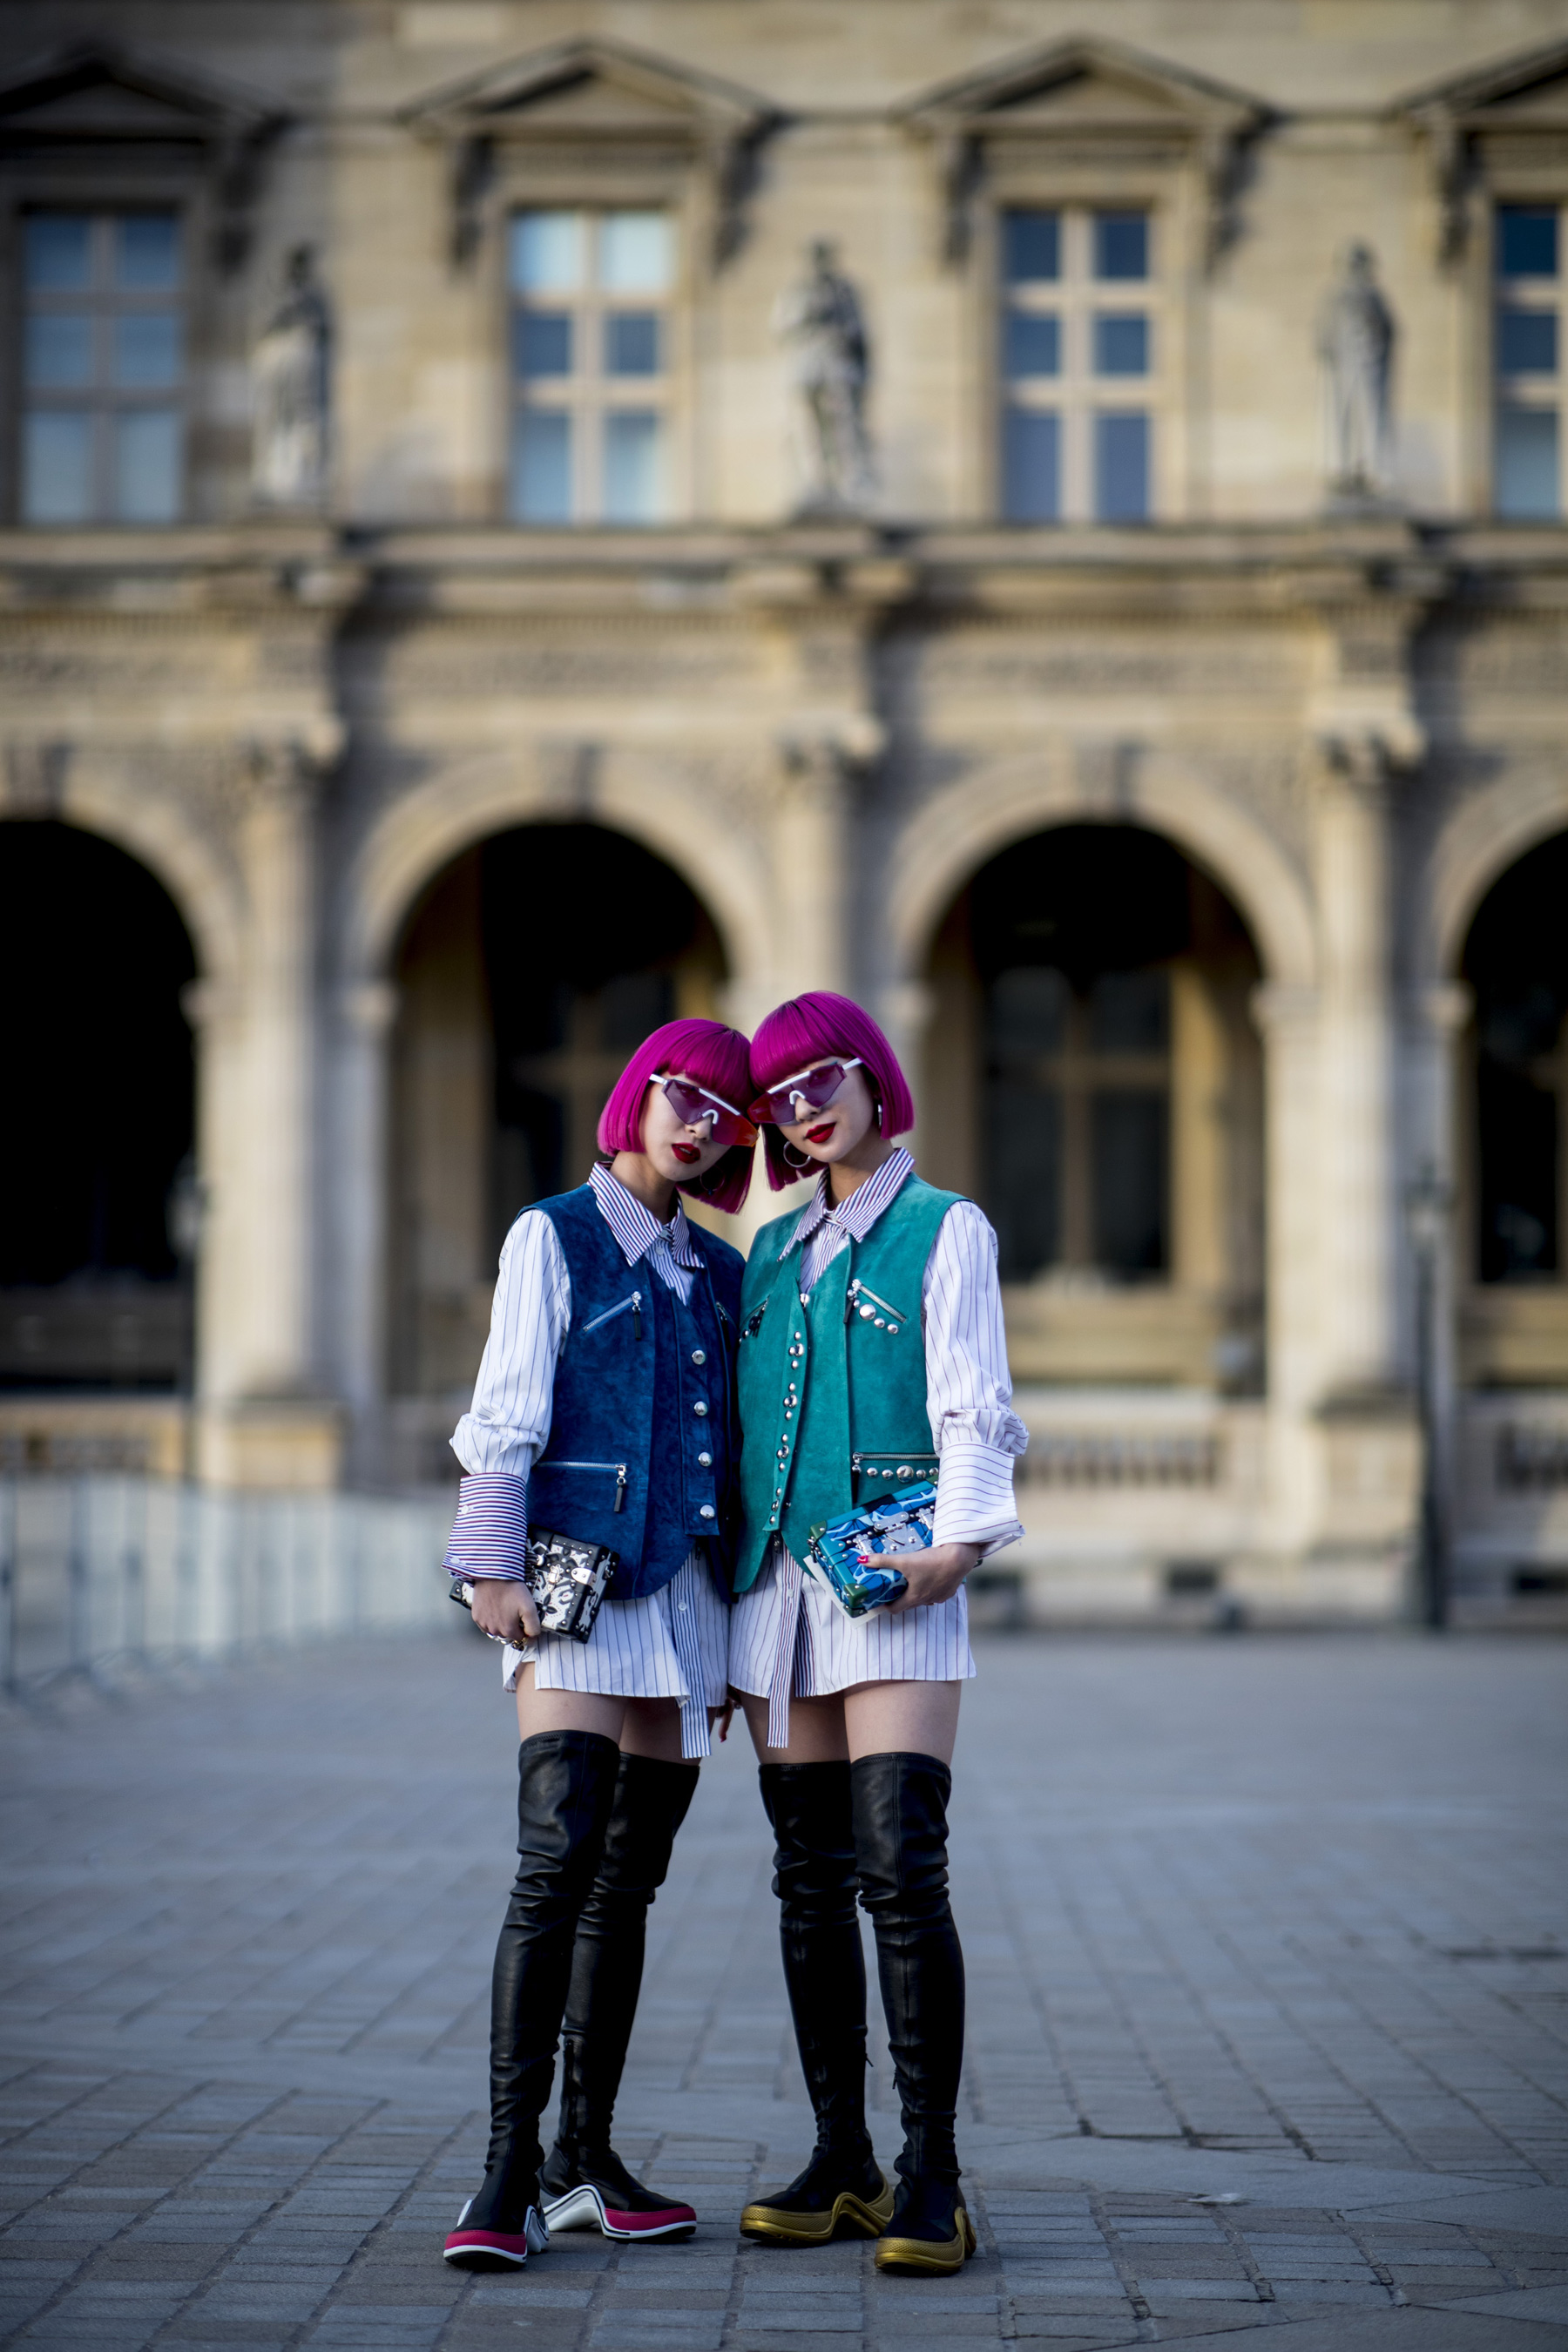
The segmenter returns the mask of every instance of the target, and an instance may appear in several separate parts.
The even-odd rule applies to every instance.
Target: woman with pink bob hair
[[[465,1473],[446,1564],[480,1630],[503,1645],[503,1685],[515,1694],[520,1726],[519,1869],[494,1960],[491,2007],[491,2131],[483,2182],[445,2243],[446,2260],[466,2268],[517,2269],[549,2245],[549,2231],[585,2226],[629,2240],[689,2236],[694,2210],[633,2180],[611,2147],[612,2116],[640,1986],[647,1916],[727,1697],[729,1578],[738,1522],[736,1356],[742,1260],[736,1249],[687,1222],[681,1194],[733,1212],[745,1202],[754,1154],[746,1038],[713,1021],[688,1019],[661,1026],[630,1056],[598,1123],[599,1159],[584,1185],[520,1213],[502,1249],[490,1327],[471,1405],[451,1440]],[[584,1633],[543,1632],[531,1584],[553,1538],[614,1566],[602,1604]],[[543,2168],[538,2125],[552,2088],[557,2038],[565,2043],[558,2137]]]
[[[766,1016],[752,1045],[752,1070],[773,1189],[815,1178],[808,1202],[763,1228],[752,1245],[742,1287],[739,1386],[744,1448],[730,1672],[758,1754],[763,1801],[774,1833],[784,1965],[800,2055],[816,2120],[816,2150],[796,2180],[744,2210],[742,2232],[776,2244],[822,2244],[842,2228],[878,2239],[877,2267],[923,2275],[958,2272],[976,2243],[959,2185],[954,2119],[963,2053],[964,1967],[947,1895],[946,1811],[962,1683],[973,1675],[963,1582],[979,1559],[1019,1538],[1012,1475],[1027,1436],[1012,1409],[993,1231],[975,1203],[922,1182],[899,1137],[915,1119],[910,1090],[888,1040],[871,1017],[847,997],[814,992]],[[822,1570],[802,1570],[826,1524],[913,1488],[901,1509],[926,1509],[931,1548],[898,1553],[899,1597],[851,1615]],[[866,1990],[856,1895],[874,1921],[881,1993],[905,2128],[896,2195],[879,2168],[865,2123]]]

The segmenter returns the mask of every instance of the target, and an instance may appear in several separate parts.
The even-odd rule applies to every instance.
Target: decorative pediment
[[[445,142],[453,152],[454,255],[464,259],[482,235],[484,205],[500,148],[526,147],[545,154],[596,150],[673,155],[700,163],[711,176],[715,198],[715,258],[724,259],[739,242],[741,212],[756,144],[779,118],[768,102],[733,85],[604,38],[570,39],[468,78],[405,109],[401,118],[416,133]]]
[[[55,51],[0,81],[0,142],[9,172],[44,162],[97,163],[132,154],[153,162],[173,155],[196,163],[213,173],[217,206],[216,244],[220,260],[230,267],[244,257],[260,150],[286,119],[279,110],[248,93],[120,45],[92,41]]]
[[[1024,144],[1096,158],[1152,152],[1195,160],[1205,174],[1211,257],[1227,242],[1237,153],[1269,117],[1257,100],[1109,41],[1082,37],[1062,41],[931,90],[900,110],[900,119],[935,142],[942,158],[947,201],[947,250],[955,258],[968,249],[971,197],[990,155]]]
[[[1528,163],[1568,163],[1568,38],[1426,87],[1395,103],[1392,113],[1408,122],[1428,141],[1440,210],[1440,248],[1445,258],[1458,256],[1468,240],[1470,191],[1478,161],[1484,152],[1494,163],[1505,157]]]

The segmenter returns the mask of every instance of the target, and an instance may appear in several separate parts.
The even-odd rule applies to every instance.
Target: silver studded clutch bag
[[[542,1631],[581,1642],[588,1641],[610,1580],[618,1565],[618,1554],[610,1549],[539,1528],[528,1535],[528,1564],[524,1580],[538,1607]],[[465,1607],[471,1606],[472,1584],[468,1580],[454,1579],[450,1597]]]

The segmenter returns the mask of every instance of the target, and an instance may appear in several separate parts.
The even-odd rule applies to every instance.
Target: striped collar
[[[707,1263],[697,1248],[679,1198],[672,1220],[664,1224],[616,1178],[608,1168],[596,1163],[590,1171],[588,1181],[598,1204],[629,1266],[633,1266],[652,1249],[662,1244],[668,1246],[677,1265],[700,1269]]]
[[[864,1238],[915,1170],[911,1153],[900,1145],[871,1176],[856,1188],[844,1202],[834,1207],[828,1192],[829,1175],[825,1169],[814,1195],[780,1252],[781,1260],[798,1244],[804,1245],[824,1223],[833,1224],[856,1241]]]

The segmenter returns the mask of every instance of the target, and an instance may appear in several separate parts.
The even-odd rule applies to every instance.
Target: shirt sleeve
[[[1016,1516],[1013,1489],[1014,1462],[1027,1448],[1027,1431],[1011,1407],[1012,1391],[998,1281],[995,1234],[975,1203],[956,1203],[943,1219],[927,1263],[922,1291],[929,1417],[941,1467],[933,1536],[935,1545],[962,1541],[980,1544],[984,1557],[1021,1538],[1023,1530]]]
[[[526,1487],[529,1472],[550,1439],[555,1367],[570,1322],[570,1277],[553,1222],[538,1213],[524,1213],[511,1226],[501,1254],[488,1338],[469,1412],[459,1420],[450,1443],[467,1475],[460,1484],[458,1510],[444,1564],[453,1572],[490,1577],[521,1577],[526,1562]]]

